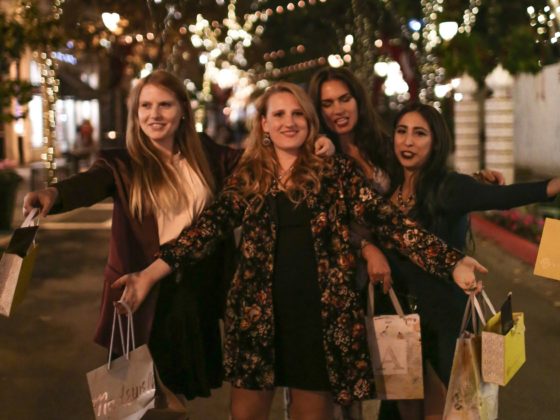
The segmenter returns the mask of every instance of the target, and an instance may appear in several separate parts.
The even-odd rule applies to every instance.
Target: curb
[[[478,234],[492,241],[502,248],[506,252],[528,264],[534,266],[537,257],[538,249],[538,245],[523,238],[502,227],[495,224],[476,214],[471,214],[470,218],[473,231]]]

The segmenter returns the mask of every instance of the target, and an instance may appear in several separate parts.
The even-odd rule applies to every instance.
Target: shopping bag
[[[119,302],[128,312],[126,319],[127,323],[126,337],[123,333],[122,320],[116,308],[114,312],[108,360],[107,364],[87,373],[87,377],[95,418],[106,420],[187,420],[186,407],[186,400],[180,398],[167,388],[160,378],[147,345],[136,347],[135,342],[132,312],[125,303]],[[117,323],[120,335],[123,356],[112,361],[114,337]]]
[[[443,418],[447,420],[495,420],[498,416],[498,385],[484,382],[481,373],[481,340],[479,322],[484,325],[485,321],[479,304],[474,293],[469,296],[462,323],[459,337],[457,341],[448,388]],[[469,315],[471,316],[473,332],[466,331]]]
[[[504,386],[506,385],[526,361],[525,344],[525,333],[524,314],[520,312],[512,312],[511,305],[504,305],[500,311],[492,316],[488,321],[482,332],[482,376],[484,381]],[[503,319],[511,319],[513,324],[504,331]],[[506,302],[510,302],[511,294]]]
[[[38,209],[33,209],[24,221],[20,228],[15,229],[7,248],[2,256],[0,263],[0,314],[8,317],[15,306],[19,304],[23,299],[26,293],[30,280],[35,260],[37,250],[36,237],[38,226]]]
[[[538,251],[537,258],[535,263],[534,274],[544,277],[556,280],[560,280],[560,220],[550,218],[546,218]]]
[[[121,318],[115,307],[109,351],[109,359],[107,364],[87,373],[87,377],[95,418],[106,420],[139,420],[151,408],[155,408],[155,397],[156,389],[154,371],[154,364],[147,345],[143,345],[136,348],[134,337],[132,312],[128,310],[127,320],[126,337],[124,337]],[[111,361],[113,350],[114,337],[117,321],[119,327],[123,356]]]
[[[405,315],[393,289],[389,289],[389,295],[398,315],[388,315],[374,316],[373,291],[373,285],[369,284],[368,312],[366,319],[366,325],[369,345],[378,399],[392,400],[413,399],[422,399],[424,395],[423,384],[422,355],[421,342],[420,319],[418,314]]]

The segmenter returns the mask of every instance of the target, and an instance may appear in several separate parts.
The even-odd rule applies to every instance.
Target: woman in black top
[[[468,212],[495,209],[506,209],[531,203],[545,201],[560,193],[560,178],[539,182],[524,183],[502,186],[481,183],[469,176],[450,171],[446,166],[451,144],[451,137],[443,117],[434,107],[422,104],[413,104],[406,107],[397,115],[393,131],[393,146],[396,158],[395,164],[389,171],[392,183],[391,200],[407,215],[458,249],[464,250],[469,226]],[[427,364],[431,365],[444,385],[448,383],[455,346],[467,297],[463,291],[450,282],[442,282],[414,267],[391,250],[385,250],[391,266],[394,287],[400,297],[417,307],[415,311],[419,313],[422,325],[423,354]],[[410,402],[400,402],[401,406],[411,406]],[[439,402],[442,411],[445,399]],[[418,404],[415,410],[423,410]],[[430,391],[429,387],[426,391],[427,398]]]

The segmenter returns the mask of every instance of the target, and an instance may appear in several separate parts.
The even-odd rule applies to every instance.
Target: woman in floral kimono
[[[486,270],[475,261],[448,247],[436,237],[420,229],[368,186],[349,158],[338,156],[328,159],[318,159],[312,152],[313,142],[317,135],[318,119],[311,102],[302,89],[295,85],[281,82],[268,89],[257,103],[257,112],[246,150],[237,168],[216,200],[193,225],[183,231],[176,241],[162,246],[159,258],[143,271],[124,276],[114,283],[113,288],[125,287],[121,298],[135,310],[156,283],[182,264],[191,264],[211,252],[219,239],[234,226],[241,226],[240,262],[228,293],[225,321],[226,336],[224,364],[228,380],[232,383],[231,412],[233,419],[267,419],[276,386],[290,387],[292,394],[291,414],[293,419],[332,419],[332,401],[344,404],[370,397],[375,393],[364,324],[364,314],[353,282],[355,259],[349,240],[349,222],[355,221],[369,226],[386,245],[394,247],[430,273],[446,278],[452,271],[454,280],[461,288],[475,290],[478,286],[473,272]]]

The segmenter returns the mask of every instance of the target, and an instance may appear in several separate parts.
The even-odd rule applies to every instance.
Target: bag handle
[[[33,222],[33,226],[38,226],[39,224],[39,208],[34,207],[27,216],[23,222],[22,221],[21,227],[24,228],[32,226],[32,222]]]
[[[473,293],[469,293],[469,299],[466,306],[461,325],[460,334],[461,335],[466,331],[467,323],[470,315],[474,333],[477,334],[479,331],[478,320],[483,328],[486,324],[486,320],[483,313],[482,308],[478,300],[476,292],[471,292]],[[495,310],[489,298],[483,289],[481,292],[484,301],[493,314],[495,316]]]
[[[130,351],[134,350],[136,347],[133,320],[133,315],[130,307],[123,301],[117,301],[114,310],[109,350],[107,369],[110,370],[111,364],[111,358],[113,349],[115,329],[117,321],[118,321],[122,350],[123,354],[128,360]],[[126,347],[124,337],[122,323],[122,318],[118,312],[117,305],[124,307],[127,312],[126,316],[127,320]],[[132,348],[129,347],[132,342]]]
[[[497,313],[492,303],[489,298],[484,289],[482,289],[481,294],[483,298],[483,301],[487,306],[490,310],[493,317]]]
[[[393,288],[391,287],[388,292],[393,306],[396,312],[399,316],[404,318],[405,316],[404,312],[400,303],[395,293]],[[368,309],[367,313],[371,318],[374,314],[374,288],[373,284],[369,281],[368,292]]]

